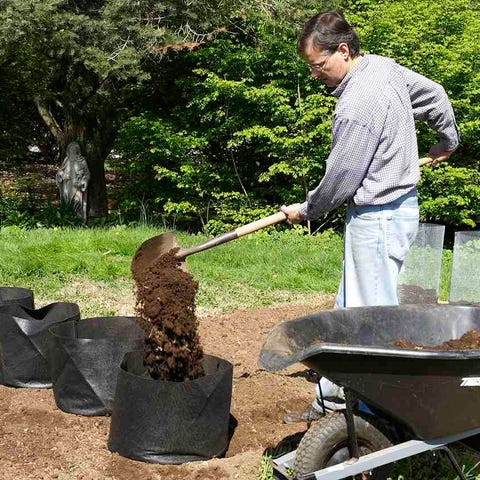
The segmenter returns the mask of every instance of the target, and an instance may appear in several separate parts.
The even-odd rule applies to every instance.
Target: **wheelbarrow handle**
[[[175,255],[177,259],[182,260],[191,254],[206,250],[254,232],[263,228],[280,223],[286,220],[287,216],[282,212],[278,212],[278,213],[271,215],[237,228],[237,229],[214,238],[202,244],[188,248],[179,250]]]

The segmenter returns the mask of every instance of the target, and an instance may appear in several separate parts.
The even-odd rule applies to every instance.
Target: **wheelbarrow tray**
[[[327,311],[280,323],[268,335],[261,351],[259,365],[268,370],[280,370],[298,361],[334,382],[348,388],[373,409],[379,409],[384,416],[400,425],[419,439],[431,440],[480,427],[480,350],[448,350],[408,349],[394,347],[395,340],[402,339],[420,345],[436,346],[448,340],[460,337],[469,330],[480,330],[480,308],[471,306],[435,305],[429,306],[404,305],[396,307],[360,307]]]

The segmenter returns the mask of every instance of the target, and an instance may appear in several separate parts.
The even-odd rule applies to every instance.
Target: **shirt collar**
[[[368,55],[363,55],[355,64],[345,76],[341,82],[330,94],[338,98],[339,98],[344,91],[348,84],[351,78],[358,72],[364,70],[368,63]]]

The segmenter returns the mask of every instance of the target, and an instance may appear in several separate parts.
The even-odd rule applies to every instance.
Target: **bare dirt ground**
[[[204,462],[195,462],[178,466],[153,465],[130,460],[107,451],[109,417],[85,417],[64,413],[56,407],[51,390],[19,389],[0,386],[0,479],[5,480],[21,480],[25,479],[46,480],[54,479],[63,480],[130,480],[136,478],[144,480],[211,480],[218,479],[253,480],[258,477],[260,457],[266,449],[288,449],[292,444],[291,437],[305,429],[305,424],[286,425],[281,422],[286,410],[305,408],[312,399],[314,386],[305,379],[306,369],[300,364],[278,373],[269,373],[258,368],[256,364],[263,340],[272,327],[278,322],[333,307],[333,296],[320,298],[308,305],[283,305],[253,310],[239,310],[228,314],[200,318],[200,337],[205,352],[227,359],[234,364],[234,383],[231,412],[237,423],[225,458],[214,459]]]

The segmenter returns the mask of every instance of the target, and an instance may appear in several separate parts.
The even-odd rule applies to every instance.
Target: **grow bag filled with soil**
[[[233,365],[227,361],[210,355],[204,355],[203,364],[205,375],[196,379],[179,382],[156,380],[149,376],[143,363],[144,352],[139,351],[126,354],[120,369],[111,421],[108,445],[109,450],[129,458],[153,463],[176,464],[192,461],[204,460],[223,455],[228,447],[229,416],[231,400]]]
[[[48,388],[52,386],[48,363],[49,337],[48,328],[56,323],[80,318],[80,312],[77,304],[60,302],[51,304],[37,310],[29,309],[16,304],[0,306],[0,382],[5,385],[17,387]]]
[[[32,290],[24,288],[14,287],[0,287],[0,306],[10,305],[13,304],[17,304],[30,309],[34,309],[34,294]]]
[[[79,322],[71,321],[50,327],[51,339],[51,356],[50,361],[54,395],[57,406],[65,412],[91,416],[96,415],[108,415],[112,409],[118,370],[125,353],[131,350],[142,348],[144,333],[137,324],[135,317],[118,317],[101,317],[86,319]]]

